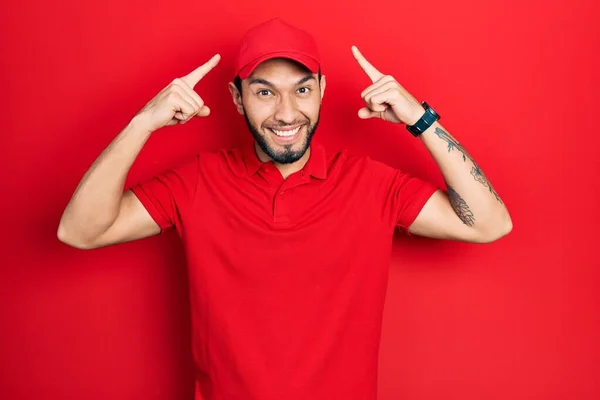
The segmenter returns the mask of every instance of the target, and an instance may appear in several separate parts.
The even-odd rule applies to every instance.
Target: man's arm
[[[509,214],[503,202],[479,166],[466,150],[437,120],[419,136],[421,140],[430,152],[441,171],[447,186],[447,193],[439,190],[435,193],[425,205],[413,224],[409,228],[409,232],[422,236],[482,243],[494,241],[508,234],[512,228],[512,222]]]
[[[434,193],[409,228],[410,233],[431,237],[483,243],[498,239],[511,231],[512,223],[508,211],[479,166],[461,145],[437,121],[419,136],[440,168],[448,187],[448,193],[439,190]],[[380,118],[388,122],[412,125],[419,120],[425,111],[422,105],[391,76],[383,74],[367,61],[354,45],[352,51],[357,62],[373,83],[360,94],[367,105],[358,112],[360,119]]]
[[[57,232],[59,240],[74,247],[82,249],[90,249],[158,234],[160,229],[136,197],[130,190],[123,193],[123,187],[129,170],[151,133],[141,124],[137,116],[131,121],[99,156],[88,170],[80,182],[62,215]]]
[[[186,122],[195,116],[206,117],[211,113],[193,87],[221,60],[218,54],[185,76],[174,80],[147,103],[144,107],[97,158],[81,180],[63,214],[59,224],[57,235],[60,240],[74,247],[85,249],[90,249],[142,238],[160,233],[161,229],[134,193],[130,190],[123,192],[123,188],[128,172],[151,133],[163,127]]]

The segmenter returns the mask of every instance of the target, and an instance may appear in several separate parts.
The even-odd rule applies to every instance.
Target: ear
[[[237,88],[233,82],[229,82],[228,86],[230,92],[232,96],[233,102],[237,109],[240,114],[243,115],[244,111],[242,101],[242,97]]]
[[[325,75],[321,75],[320,87],[321,95],[321,101],[323,98],[326,85],[326,80]]]

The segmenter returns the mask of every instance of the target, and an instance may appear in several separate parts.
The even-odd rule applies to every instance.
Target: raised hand
[[[143,122],[148,131],[152,132],[165,126],[169,126],[179,123],[184,124],[194,116],[201,117],[207,117],[210,113],[210,109],[205,105],[203,100],[194,90],[195,85],[210,71],[217,65],[220,60],[220,55],[216,54],[204,64],[194,70],[184,77],[174,79],[170,84],[163,89],[152,99],[136,114]]]
[[[425,111],[421,104],[411,95],[390,75],[385,75],[375,68],[361,53],[356,46],[352,46],[352,52],[359,65],[371,80],[372,84],[362,91],[361,96],[366,103],[366,107],[361,108],[358,113],[359,117],[363,119],[376,118],[380,118],[386,121],[396,123],[404,123],[410,125],[414,124],[422,116]]]

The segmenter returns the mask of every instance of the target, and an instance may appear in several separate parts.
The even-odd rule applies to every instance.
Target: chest
[[[383,224],[377,207],[359,181],[348,182],[316,180],[294,181],[290,178],[278,184],[264,184],[259,181],[218,181],[197,193],[193,212],[186,216],[186,244],[193,247],[202,260],[219,260],[231,266],[260,265],[264,268],[275,268],[278,272],[281,266],[301,263],[306,271],[319,266],[347,264],[350,258],[367,259],[370,253],[388,245],[392,234]]]

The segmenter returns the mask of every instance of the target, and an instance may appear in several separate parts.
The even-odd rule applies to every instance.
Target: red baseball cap
[[[294,60],[305,66],[313,73],[318,73],[321,62],[317,45],[315,40],[309,33],[290,24],[277,17],[262,23],[250,29],[243,37],[241,41],[235,65],[235,76],[239,75],[240,79],[245,80],[261,62],[274,58],[286,58]]]

